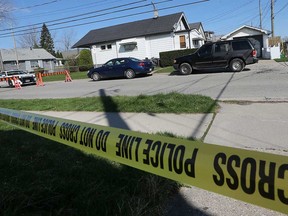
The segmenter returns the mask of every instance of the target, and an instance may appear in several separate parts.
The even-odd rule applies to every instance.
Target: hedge
[[[187,55],[194,53],[197,49],[182,49],[184,50],[179,50],[163,52],[159,53],[160,57],[161,67],[163,67],[172,66],[175,58]]]

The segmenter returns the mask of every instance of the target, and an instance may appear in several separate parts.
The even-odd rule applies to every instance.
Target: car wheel
[[[135,77],[135,72],[131,69],[129,69],[125,71],[125,76],[127,79],[131,79]]]
[[[100,80],[100,76],[99,73],[93,73],[92,76],[93,81],[99,81]]]
[[[193,69],[192,68],[190,64],[188,63],[183,63],[181,64],[179,70],[180,68],[180,73],[184,75],[188,75],[191,74]]]
[[[235,59],[233,59],[230,63],[230,70],[234,72],[239,72],[243,70],[245,65],[244,64],[244,63],[241,59],[237,58]]]

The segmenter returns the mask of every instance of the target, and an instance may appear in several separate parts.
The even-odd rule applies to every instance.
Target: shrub
[[[185,49],[181,50],[177,50],[173,51],[161,52],[160,55],[161,66],[164,67],[171,66],[173,65],[173,61],[175,58],[187,55],[194,53],[197,49]]]

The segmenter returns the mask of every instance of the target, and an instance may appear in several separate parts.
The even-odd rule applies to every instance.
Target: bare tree
[[[75,33],[73,29],[71,29],[67,31],[64,31],[62,40],[64,51],[67,51],[71,49],[71,45],[72,46],[75,39]]]
[[[12,23],[12,18],[10,17],[10,13],[12,6],[5,0],[0,0],[0,26],[8,22],[11,23]]]
[[[33,27],[31,30],[31,32],[21,36],[19,39],[20,46],[24,48],[38,48],[39,46],[39,41],[40,35],[39,37],[39,32],[36,27]]]

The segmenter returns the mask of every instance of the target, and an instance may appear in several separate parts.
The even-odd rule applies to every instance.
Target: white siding
[[[175,50],[184,49],[190,48],[189,37],[189,33],[187,32],[178,32],[180,33],[176,33],[175,36],[174,40],[175,42]],[[185,36],[186,46],[186,48],[180,48],[180,36]]]
[[[114,43],[106,43],[104,44],[100,44],[92,46],[91,52],[92,56],[93,64],[95,65],[99,65],[103,64],[109,60],[110,59],[115,58],[117,57],[116,44]],[[103,50],[102,51],[101,46],[105,46],[105,49]],[[106,46],[111,45],[111,49],[106,48],[108,47]]]
[[[150,51],[148,58],[153,58],[151,57],[158,58],[159,58],[159,53],[165,51],[169,51],[174,50],[173,38],[172,34],[166,34],[162,35],[152,36],[146,38],[147,42],[147,46],[149,47]]]
[[[137,38],[132,38],[119,41],[116,42],[118,50],[118,56],[121,57],[134,57],[136,58],[143,59],[147,57],[146,50],[145,41],[145,37],[141,37]],[[132,43],[136,43],[136,45],[135,49],[130,51],[126,51],[124,47],[125,45],[123,44],[127,43],[126,44],[130,42]]]
[[[204,40],[203,34],[195,29],[193,29],[190,33],[191,44],[191,48],[197,48],[201,47],[204,43],[205,39]],[[198,45],[195,45],[193,41],[198,41]]]
[[[178,23],[177,22],[177,26],[175,30],[175,31],[179,31],[186,30],[185,26],[182,20]]]

